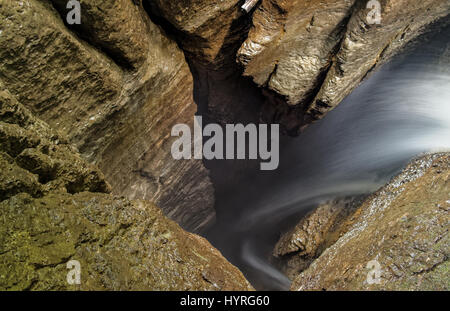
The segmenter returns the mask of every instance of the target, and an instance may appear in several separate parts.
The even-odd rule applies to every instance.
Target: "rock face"
[[[349,198],[328,202],[321,205],[307,215],[292,229],[283,235],[276,245],[273,254],[279,260],[275,262],[290,279],[294,279],[298,274],[304,270],[327,248],[335,243],[349,228],[348,228],[356,216],[355,212],[361,202],[361,198]]]
[[[303,272],[296,277],[292,285],[292,290],[449,290],[450,279],[449,270],[450,239],[448,233],[450,218],[450,154],[436,154],[423,157],[414,161],[398,176],[392,180],[389,184],[367,199],[352,217],[350,229],[331,246]]]
[[[115,194],[124,195],[131,199],[144,199],[154,201],[172,218],[189,230],[198,231],[215,218],[213,192],[207,171],[199,160],[174,161],[170,153],[172,139],[170,135],[172,126],[178,123],[191,124],[197,108],[193,100],[193,80],[183,54],[172,40],[168,39],[164,32],[151,22],[139,1],[116,0],[98,1],[81,1],[81,25],[68,26],[64,24],[68,12],[65,8],[66,1],[50,0],[5,1],[0,7],[0,79],[8,90],[22,103],[54,128],[61,130],[90,162],[98,165],[111,185]]]
[[[51,191],[59,191],[63,190],[69,193],[76,193],[85,191],[106,193],[110,191],[109,185],[105,182],[103,174],[95,167],[86,163],[78,154],[77,150],[69,144],[67,140],[56,132],[51,130],[45,123],[37,119],[10,94],[0,83],[0,156],[2,175],[0,179],[0,200],[5,200],[17,194],[24,192],[34,197],[39,197]]]
[[[424,26],[450,13],[450,4],[445,0],[408,1],[380,0],[381,20],[379,24],[373,22],[375,6],[366,1],[344,0],[309,1],[261,0],[249,14],[240,9],[244,1],[231,0],[215,2],[198,0],[178,1],[156,1],[144,0],[147,9],[165,28],[170,29],[191,61],[191,67],[206,66],[213,80],[228,74],[223,72],[224,67],[231,67],[235,57],[244,70],[243,75],[252,79],[264,92],[266,100],[262,110],[254,109],[255,114],[261,114],[264,122],[281,123],[284,132],[295,136],[308,124],[323,117],[335,107],[375,69],[396,54],[407,43],[421,33]],[[210,98],[208,114],[220,121],[226,116],[234,117],[232,111],[242,108],[232,102],[229,108],[227,101]]]
[[[0,290],[248,290],[252,289],[239,270],[226,261],[205,239],[185,231],[172,221],[166,218],[158,208],[146,201],[132,201],[107,194],[109,188],[98,169],[84,161],[62,135],[49,128],[47,124],[35,118],[30,111],[16,101],[11,94],[3,89],[0,93],[0,166],[2,173],[0,180]],[[67,263],[72,260],[80,262],[81,284],[69,285],[67,281],[68,270]]]
[[[375,7],[367,7],[368,1],[343,0],[307,1],[263,0],[253,15],[253,25],[246,40],[238,52],[237,58],[245,68],[244,75],[252,77],[255,83],[265,88],[268,101],[265,111],[265,120],[273,122],[281,122],[288,133],[296,135],[301,128],[311,122],[322,118],[342,101],[368,74],[394,54],[409,41],[421,32],[422,27],[441,17],[450,14],[450,3],[445,0],[408,1],[388,0],[380,0],[381,8],[381,24],[373,24],[370,18]]]
[[[179,42],[188,55],[202,64],[217,66],[223,65],[223,62],[229,62],[230,59],[234,60],[234,45],[239,44],[244,40],[246,32],[245,29],[248,25],[246,18],[241,9],[242,1],[238,0],[209,1],[199,0],[166,1],[164,0],[144,0],[144,2],[152,13],[167,22],[174,31]]]
[[[180,123],[192,124],[194,113],[206,113],[205,118],[220,123],[281,123],[285,133],[296,135],[308,124],[322,118],[342,101],[363,79],[420,33],[424,26],[449,14],[449,0],[379,0],[381,22],[373,24],[368,19],[376,9],[359,0],[254,0],[255,7],[249,12],[242,11],[243,0],[206,1],[202,0],[81,0],[81,24],[68,25],[66,0],[24,0],[0,2],[0,249],[0,289],[165,290],[246,290],[252,289],[241,273],[204,239],[184,231],[160,212],[191,231],[200,231],[215,219],[214,194],[208,171],[200,160],[176,161],[171,157],[171,127]],[[321,206],[281,239],[274,254],[284,261],[286,273],[295,279],[292,289],[449,289],[448,265],[449,183],[449,154],[438,154],[417,160],[387,186],[366,201],[354,212],[346,202],[335,202]],[[216,184],[236,182],[244,166],[253,167],[253,163],[236,164],[230,161],[225,164],[212,163]],[[66,263],[70,260],[80,261],[83,282],[78,286],[68,285]]]
[[[238,269],[233,266],[215,249],[205,239],[182,230],[178,225],[164,217],[159,209],[145,201],[129,201],[123,198],[114,198],[109,195],[82,192],[73,195],[51,193],[41,198],[34,199],[30,195],[22,193],[0,203],[1,226],[0,233],[1,245],[0,254],[0,290],[7,290],[251,290],[252,288]],[[81,265],[81,285],[69,285],[66,280],[68,272],[66,265],[71,260],[78,260]]]

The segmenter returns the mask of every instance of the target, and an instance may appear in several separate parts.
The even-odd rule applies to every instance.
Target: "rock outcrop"
[[[420,34],[425,26],[449,14],[450,6],[447,0],[406,1],[386,0],[375,1],[380,4],[381,23],[376,22],[376,5],[368,1],[344,0],[310,1],[260,0],[249,14],[242,10],[243,1],[232,0],[212,2],[198,0],[180,1],[145,1],[147,9],[155,19],[171,32],[186,53],[192,67],[200,71],[199,84],[204,87],[203,76],[210,76],[213,83],[208,90],[212,93],[207,104],[209,117],[220,122],[241,115],[232,111],[249,109],[260,116],[264,122],[280,123],[285,133],[296,135],[308,124],[322,118],[358,86],[368,75],[402,49],[407,43]],[[232,68],[235,58],[243,69],[243,75],[252,79],[255,84],[261,88],[266,98],[266,103],[257,109],[244,101],[239,105],[233,102],[233,96],[226,95],[217,99],[214,82],[217,78],[224,80],[234,73],[241,73],[241,69],[235,68],[231,74],[223,68]],[[236,82],[240,78],[232,77]]]
[[[47,124],[34,117],[32,113],[1,87],[0,94],[0,168],[2,172],[0,179],[0,290],[249,290],[253,289],[239,270],[227,262],[225,258],[204,239],[181,229],[176,223],[166,218],[158,208],[150,202],[139,200],[133,201],[108,194],[110,189],[99,170],[82,159],[75,148],[59,133],[49,128]],[[69,285],[67,278],[69,271],[67,263],[74,260],[79,262],[81,275],[80,284]]]
[[[28,194],[22,193],[0,203],[1,226],[0,231],[0,290],[252,290],[251,286],[237,268],[233,266],[203,238],[184,231],[177,224],[163,216],[162,212],[151,203],[144,201],[133,201],[108,195],[83,192],[72,195],[68,194],[52,193],[40,198],[33,198]],[[67,284],[67,263],[71,260],[77,260],[81,266],[81,285],[71,285]]]
[[[54,0],[4,1],[0,7],[0,79],[8,90],[22,103],[54,128],[61,130],[89,161],[99,166],[115,193],[133,199],[144,199],[153,201],[161,207],[165,213],[189,230],[198,231],[215,218],[213,191],[207,172],[200,160],[176,161],[170,155],[172,125],[179,123],[192,124],[194,115],[197,109],[193,99],[193,80],[182,51],[159,27],[153,24],[139,1],[120,0],[94,1],[81,1],[81,25],[64,25],[69,10],[65,9],[66,1]]]
[[[361,202],[362,197],[357,197],[331,201],[320,205],[314,210],[304,217],[301,220],[293,229],[282,235],[275,247],[273,253],[274,257],[278,259],[273,261],[290,279],[294,279],[298,274],[304,270],[327,248],[335,243],[349,228],[357,214],[355,213]]]
[[[368,5],[369,1],[344,0],[308,1],[262,0],[261,4],[256,10],[253,16],[253,25],[246,40],[238,52],[237,58],[245,68],[244,75],[252,77],[254,82],[265,89],[265,93],[268,99],[263,117],[270,122],[281,122],[286,132],[295,136],[306,125],[323,117],[343,100],[367,75],[397,52],[410,40],[420,34],[424,26],[450,13],[450,3],[446,0],[405,1],[387,0],[374,1],[380,4],[381,21],[378,25],[375,20],[376,4]]]
[[[37,119],[10,94],[0,82],[0,157],[2,174],[0,178],[0,200],[5,200],[20,193],[24,192],[34,197],[40,197],[51,191],[59,191],[63,190],[69,193],[76,193],[85,191],[106,193],[110,191],[109,185],[105,182],[103,174],[95,167],[88,164],[78,155],[78,151],[68,143],[67,139],[49,128],[47,124]]]
[[[161,19],[173,31],[184,50],[189,56],[204,65],[211,65],[214,67],[219,67],[230,60],[234,61],[235,52],[235,45],[239,46],[244,39],[249,25],[246,14],[241,11],[242,0],[236,0],[210,1],[198,0],[168,1],[160,0],[143,0],[150,12]]]
[[[417,159],[407,166],[405,170],[388,184],[366,200],[351,217],[347,219],[349,230],[344,234],[304,271],[296,277],[292,285],[292,290],[449,290],[450,278],[449,272],[450,238],[448,232],[450,217],[450,154],[434,154]]]
[[[388,0],[370,1],[348,0],[254,0],[248,13],[241,9],[244,0],[205,1],[201,0],[81,0],[81,24],[68,24],[66,0],[22,0],[0,2],[0,235],[0,290],[252,290],[244,276],[204,239],[181,229],[173,220],[187,230],[199,232],[215,220],[214,193],[208,170],[200,159],[175,161],[171,155],[171,129],[176,124],[185,123],[192,127],[193,116],[200,112],[209,121],[220,123],[281,123],[284,133],[296,135],[309,124],[322,118],[342,101],[359,83],[421,33],[425,26],[450,14],[449,0]],[[279,241],[274,252],[288,275],[294,279],[293,290],[426,289],[449,289],[449,154],[436,154],[418,159],[390,183],[359,205],[342,201],[322,205]],[[215,172],[211,175],[218,186],[237,181],[244,168],[252,168],[255,162],[235,162],[207,163]],[[78,285],[68,285],[66,263],[75,259],[81,264],[82,282]],[[380,22],[370,23],[380,2]],[[218,197],[229,195],[225,189]]]

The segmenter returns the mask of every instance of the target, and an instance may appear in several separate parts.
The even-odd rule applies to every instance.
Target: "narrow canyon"
[[[449,290],[450,216],[450,1],[446,0],[379,0],[374,7],[367,0],[170,0],[80,0],[80,23],[69,23],[67,0],[0,0],[0,290],[317,290]],[[227,125],[277,124],[280,138],[270,146],[279,148],[279,165],[274,170],[262,171],[259,159],[189,157],[185,159],[173,158],[174,127],[183,123],[194,132],[196,116],[202,118],[204,128],[212,123],[225,130]],[[79,262],[84,272],[81,284],[67,283],[67,263],[72,260]],[[257,144],[245,138],[245,151]]]

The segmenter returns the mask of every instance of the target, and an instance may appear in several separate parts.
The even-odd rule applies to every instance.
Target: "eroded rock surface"
[[[238,52],[237,58],[245,68],[244,74],[253,78],[254,82],[265,89],[268,100],[265,117],[269,121],[282,123],[288,133],[296,135],[304,125],[322,118],[342,101],[367,75],[401,49],[406,43],[419,34],[424,26],[450,13],[450,3],[445,0],[406,1],[390,0],[380,0],[381,8],[381,24],[372,23],[367,17],[374,8],[367,8],[367,1],[344,0],[308,1],[263,0],[253,15],[253,25],[246,40]]]
[[[0,290],[249,290],[253,289],[239,270],[227,262],[225,258],[204,239],[181,229],[176,223],[166,218],[159,209],[149,202],[140,200],[134,201],[108,194],[109,188],[98,169],[82,160],[75,148],[71,146],[63,136],[35,117],[6,91],[2,90],[0,94],[0,166],[2,173],[0,179]],[[70,285],[67,281],[68,272],[67,263],[72,260],[78,261],[81,266],[81,284]]]
[[[448,233],[450,221],[450,154],[436,154],[426,156],[414,161],[398,176],[387,185],[367,199],[359,208],[350,228],[337,242],[328,248],[306,270],[296,277],[292,285],[292,290],[449,290],[450,279],[449,268],[450,241]]]
[[[282,235],[274,249],[273,254],[277,259],[276,263],[290,279],[294,279],[300,272],[304,270],[327,248],[332,245],[348,230],[350,225],[356,216],[356,211],[360,204],[362,197],[357,197],[331,201],[320,205],[314,210],[304,217],[301,220],[293,229]]]
[[[49,128],[47,124],[37,119],[8,92],[0,85],[0,162],[2,174],[0,178],[0,200],[4,200],[24,191],[34,197],[39,197],[51,191],[63,189],[70,193],[75,193],[85,191],[106,193],[110,191],[109,185],[105,182],[103,174],[95,167],[86,163],[79,155],[77,150],[68,143],[67,139]]]
[[[241,6],[244,1],[236,0],[208,1],[200,0],[183,0],[179,1],[151,0],[144,0],[152,14],[160,17],[172,27],[177,38],[183,48],[191,57],[204,65],[220,66],[225,62],[234,61],[235,56],[234,46],[241,43],[245,39],[246,29],[249,25],[246,14],[242,13]]]
[[[198,231],[214,219],[213,190],[206,170],[200,160],[174,161],[170,153],[172,125],[179,123],[191,124],[197,109],[193,99],[193,80],[183,53],[172,40],[168,39],[164,32],[151,22],[139,1],[82,1],[81,26],[69,26],[64,24],[67,12],[62,1],[33,0],[3,2],[0,7],[0,79],[8,90],[22,103],[54,128],[61,130],[89,161],[98,165],[111,185],[114,193],[126,196],[131,199],[145,199],[154,201],[172,218],[188,229]]]

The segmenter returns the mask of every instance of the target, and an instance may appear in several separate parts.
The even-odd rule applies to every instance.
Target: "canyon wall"
[[[420,34],[424,26],[450,13],[450,3],[445,0],[406,1],[390,0],[380,0],[380,19],[378,23],[372,19],[375,7],[367,5],[368,1],[343,0],[311,1],[263,0],[253,15],[253,24],[248,36],[237,54],[237,59],[245,67],[244,75],[251,77],[255,83],[263,88],[268,99],[263,117],[269,122],[281,122],[286,132],[293,135],[297,134],[309,123],[322,118],[349,94],[373,71],[391,57],[400,51],[405,44]]]
[[[215,220],[214,191],[209,172],[201,160],[175,161],[170,154],[173,124],[192,123],[195,113],[204,113],[205,119],[223,124],[257,122],[281,123],[284,134],[297,135],[310,123],[321,119],[359,85],[364,79],[423,31],[423,27],[449,14],[450,4],[447,0],[381,0],[381,23],[370,24],[367,18],[373,9],[366,7],[367,1],[347,0],[261,0],[249,14],[241,10],[242,0],[207,1],[201,0],[91,0],[81,1],[81,25],[66,24],[67,9],[65,0],[4,0],[0,4],[0,164],[3,173],[0,179],[0,289],[68,289],[65,263],[71,258],[79,260],[87,270],[88,278],[79,289],[205,289],[246,290],[251,288],[240,272],[230,264],[204,239],[186,232],[162,215],[157,206],[170,218],[187,230],[199,232]],[[278,244],[275,254],[280,257],[291,256],[293,289],[447,289],[445,273],[448,269],[448,238],[444,231],[448,219],[448,155],[438,155],[419,160],[349,216],[334,205],[322,208],[316,227],[313,213]],[[216,185],[236,182],[236,177],[248,163],[229,161],[215,171]],[[382,285],[365,283],[367,259],[374,258],[383,266]]]
[[[387,185],[360,203],[356,201],[340,201],[322,205],[305,218],[291,231],[283,236],[277,245],[274,252],[277,257],[284,258],[284,270],[293,280],[291,290],[449,290],[449,258],[450,254],[448,228],[450,217],[449,191],[450,187],[450,157],[448,153],[423,156],[413,161]]]
[[[233,71],[252,79],[265,95],[265,104],[251,110],[266,122],[280,122],[286,134],[297,135],[307,125],[322,118],[358,86],[369,74],[396,54],[410,41],[419,35],[427,25],[449,14],[450,4],[445,0],[408,1],[380,0],[380,21],[374,20],[374,6],[367,1],[345,0],[310,1],[296,0],[261,0],[248,15],[241,8],[244,2],[235,0],[213,2],[197,0],[183,1],[147,1],[149,9],[166,28],[170,29],[187,54],[189,59],[198,67],[197,62],[208,68],[206,75],[212,77],[212,84],[208,90],[214,94],[209,97],[209,116],[223,122],[228,116],[228,121],[234,117],[238,118],[243,114],[232,114],[236,109],[243,111],[242,105],[251,105],[244,100],[240,105],[214,97],[217,77],[231,75],[226,70],[234,67],[233,61],[237,61],[239,65]],[[235,91],[239,92],[239,86],[234,86]]]
[[[0,204],[0,290],[251,290],[252,288],[238,269],[232,265],[203,238],[185,231],[163,215],[160,209],[150,202],[141,200],[133,201],[109,194],[110,188],[101,172],[94,166],[85,162],[63,134],[52,129],[23,106],[0,84]],[[70,270],[66,264],[73,260],[79,261],[81,275],[80,284],[68,284],[67,277]]]
[[[160,19],[174,34],[189,57],[204,65],[212,65],[212,67],[218,68],[224,64],[234,60],[234,46],[240,44],[245,38],[246,16],[242,12],[240,7],[243,1],[235,0],[214,1],[196,0],[164,1],[163,0],[144,0],[144,3],[149,7],[149,11]]]
[[[197,109],[193,99],[193,79],[182,51],[159,27],[152,23],[139,1],[81,1],[81,25],[64,25],[68,11],[65,7],[67,1],[25,0],[21,1],[5,1],[0,6],[0,79],[14,96],[34,113],[55,128],[60,130],[77,146],[84,157],[99,167],[112,187],[114,193],[133,199],[144,199],[153,201],[161,207],[167,215],[189,230],[198,231],[215,218],[213,191],[207,171],[199,160],[173,161],[170,152],[172,139],[170,135],[172,126],[178,123],[192,124],[194,115]]]

